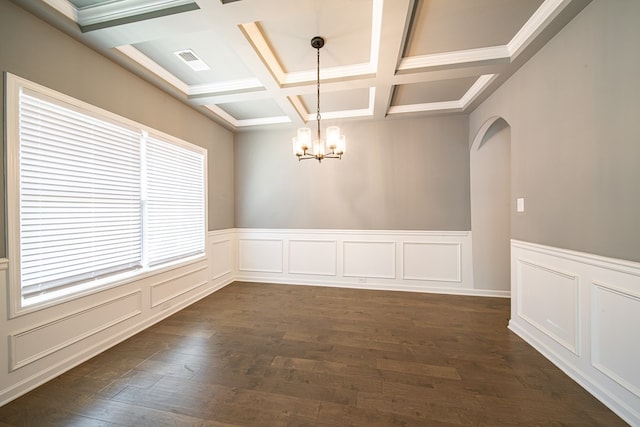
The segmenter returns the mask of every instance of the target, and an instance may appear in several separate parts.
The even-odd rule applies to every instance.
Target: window
[[[112,284],[170,263],[204,255],[206,228],[206,150],[164,135],[14,76],[7,75],[7,140],[10,280],[20,296],[16,310],[67,296],[106,284]]]

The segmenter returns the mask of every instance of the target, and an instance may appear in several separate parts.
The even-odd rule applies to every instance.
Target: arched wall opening
[[[503,118],[495,116],[486,121],[477,133],[471,146],[470,159],[470,180],[472,241],[474,288],[487,290],[510,291],[510,249],[511,227],[511,127]]]

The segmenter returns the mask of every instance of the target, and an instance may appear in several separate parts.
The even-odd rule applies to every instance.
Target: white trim
[[[449,282],[462,283],[462,248],[460,242],[443,242],[421,241],[411,241],[407,240],[402,242],[401,248],[402,252],[402,258],[403,262],[402,267],[402,278],[408,280],[421,280],[445,282]],[[455,260],[456,264],[456,278],[436,277],[428,277],[430,278],[406,275],[406,259],[405,254],[407,246],[412,246],[410,245],[417,246],[423,245],[434,246],[455,246],[456,250],[456,256]]]
[[[273,117],[268,117],[252,119],[247,119],[235,120],[236,127],[243,127],[264,125],[273,124],[283,124],[290,123],[291,119],[287,116],[275,116]]]
[[[337,240],[323,239],[288,239],[288,267],[287,274],[308,274],[320,276],[337,276],[338,243]],[[309,270],[305,271],[296,269],[292,267],[292,259],[293,247],[295,243],[325,244],[331,244],[333,251],[333,257],[329,260],[331,265],[331,271],[317,271]]]
[[[14,371],[72,345],[78,343],[88,337],[99,333],[142,313],[142,301],[141,290],[135,290],[88,307],[64,315],[46,322],[31,326],[27,329],[11,333],[9,337],[10,371]],[[91,313],[99,309],[133,296],[137,296],[137,305],[134,310],[97,327],[91,330],[86,331],[66,341],[60,342],[55,345],[21,360],[17,360],[16,350],[20,338],[52,326],[66,321],[70,321],[81,316],[81,315]]]
[[[510,57],[507,45],[471,49],[416,56],[406,57],[401,60],[397,71],[405,71],[461,64],[476,62],[499,60],[508,60]]]
[[[282,235],[296,234],[329,235],[337,234],[346,235],[387,235],[410,236],[440,236],[444,237],[448,236],[469,237],[472,233],[469,231],[463,231],[415,230],[391,230],[371,229],[373,230],[363,229],[281,229],[259,228],[235,228],[235,233],[240,234],[246,233],[255,234]]]
[[[325,280],[321,281],[296,278],[271,278],[267,279],[244,276],[237,276],[235,280],[246,282],[271,284],[278,284],[308,286],[316,286],[354,289],[409,292],[441,294],[448,295],[471,296],[499,298],[510,298],[509,291],[478,289],[469,289],[453,288],[441,286],[425,288],[418,285],[406,284],[400,286],[383,283],[368,281],[364,283],[352,282],[347,283],[343,282]]]
[[[622,259],[612,258],[594,254],[548,246],[540,244],[512,239],[512,246],[568,260],[582,263],[597,267],[632,275],[640,278],[640,263]]]
[[[257,22],[249,22],[238,26],[251,45],[256,53],[262,60],[264,64],[278,83],[278,84],[282,85],[286,77],[286,75],[274,53],[265,38],[257,24]]]
[[[237,250],[237,262],[239,266],[235,276],[235,280],[271,283],[304,284],[320,286],[422,292],[430,292],[499,297],[509,297],[509,291],[474,289],[473,284],[470,231],[371,230],[277,229],[236,229],[236,237],[239,242],[244,239],[271,240],[282,242],[282,261],[278,261],[272,250],[265,254],[267,248],[257,249],[248,256],[256,259],[243,259],[246,255]],[[290,246],[287,242],[300,240],[328,240],[337,242],[337,258],[336,275],[315,274],[309,270],[304,273],[290,271]],[[452,245],[460,249],[456,251],[446,251],[441,254],[448,265],[457,266],[458,281],[449,276],[440,281],[438,270],[425,270],[434,277],[405,277],[406,264],[402,248],[404,242]],[[345,247],[354,242],[364,245],[351,255],[356,257],[346,261]],[[327,252],[321,260],[297,260],[304,265],[329,265],[334,260],[326,259]],[[419,259],[411,259],[408,267],[414,271],[421,271],[417,263]],[[259,271],[255,268],[247,269],[249,265],[259,265],[266,262],[270,268],[261,268],[269,271]],[[374,245],[381,243],[389,245],[384,249],[366,245]],[[363,254],[377,254],[371,259]],[[309,253],[299,256],[316,256]],[[385,263],[380,267],[379,262]]]
[[[384,0],[373,0],[372,13],[371,35],[370,56],[370,68],[376,71],[378,66],[382,31],[383,7]]]
[[[512,292],[510,329],[530,344],[613,411],[631,425],[640,425],[640,378],[635,372],[640,351],[637,345],[630,347],[623,345],[626,341],[637,343],[637,329],[634,325],[640,303],[640,263],[517,240],[511,240],[511,262]],[[521,315],[518,308],[523,292],[523,279],[517,266],[525,261],[566,276],[574,282],[577,289],[574,300],[567,298],[563,302],[576,305],[575,352],[546,328],[542,328]],[[599,306],[596,299],[596,289],[607,290],[632,302],[621,306]],[[535,298],[558,301],[553,290],[540,287]],[[613,349],[598,342],[598,336],[606,336],[620,344]],[[563,309],[556,304],[555,311]],[[535,286],[535,279],[528,286]],[[596,312],[598,307],[607,309]],[[601,359],[601,353],[608,359]]]
[[[572,1],[570,0],[545,0],[524,25],[520,29],[507,45],[508,52],[512,61],[521,53],[550,22],[554,18]]]
[[[579,277],[575,274],[558,269],[538,262],[534,262],[524,258],[517,259],[518,273],[518,281],[521,281],[521,271],[520,267],[524,265],[537,270],[569,280],[573,283],[573,302],[574,306],[570,308],[575,309],[575,315],[573,320],[575,324],[575,329],[573,332],[573,341],[571,342],[564,339],[543,323],[527,315],[524,311],[522,294],[518,291],[516,301],[517,311],[517,315],[542,332],[546,334],[568,350],[578,356],[580,355],[580,348],[578,340],[580,335],[579,314],[579,308],[578,304],[579,298]],[[552,327],[557,325],[550,321],[547,321]]]
[[[365,280],[370,278],[377,279],[396,279],[397,275],[396,268],[396,244],[395,240],[349,240],[345,239],[341,241],[342,245],[342,255],[343,276],[347,278],[365,278]],[[391,254],[392,256],[390,268],[391,272],[390,274],[381,274],[373,272],[360,271],[356,271],[349,273],[345,272],[347,263],[346,247],[350,245],[373,245],[380,246],[387,245],[391,247]],[[378,266],[380,259],[372,261],[374,265]]]
[[[441,102],[437,102],[417,104],[410,104],[394,106],[390,106],[388,109],[387,114],[392,115],[396,114],[420,112],[437,111],[448,111],[452,110],[461,111],[462,107],[460,101],[443,101]]]
[[[599,344],[595,338],[595,331],[598,326],[598,322],[599,318],[597,314],[597,308],[596,304],[592,304],[592,321],[593,325],[591,353],[592,351],[591,363],[593,367],[599,370],[635,395],[640,399],[640,386],[633,384],[625,378],[622,377],[617,373],[600,362],[600,348]],[[596,281],[592,281],[592,300],[595,300],[597,290],[605,291],[630,300],[635,302],[636,305],[640,307],[640,295],[635,292],[629,292],[618,287]]]
[[[471,102],[476,99],[479,94],[486,89],[491,82],[497,77],[497,74],[488,74],[484,75],[481,75],[460,99],[459,101],[461,104],[463,109],[467,108]]]
[[[324,68],[320,69],[320,78],[322,81],[336,79],[374,74],[377,70],[369,63],[362,63],[360,64],[354,64],[340,67]],[[297,72],[285,73],[284,80],[278,83],[284,86],[316,82],[317,76],[317,70],[298,71]]]
[[[200,282],[185,288],[183,287],[178,293],[159,300],[154,299],[154,290],[162,286],[187,277],[207,269],[208,265],[203,265],[193,269],[182,272],[179,274],[162,280],[150,285],[150,291],[151,295],[150,304],[151,308],[159,306],[165,303],[198,287],[202,286],[207,283]]]
[[[250,78],[252,79],[233,80],[207,84],[193,85],[189,86],[186,94],[191,95],[216,94],[229,92],[249,90],[260,90],[265,88],[257,78]]]

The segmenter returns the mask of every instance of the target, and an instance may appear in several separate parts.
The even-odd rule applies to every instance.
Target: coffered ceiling
[[[469,112],[531,56],[591,0],[14,0],[20,5],[231,129],[237,131],[275,126],[300,126],[316,117],[316,50],[310,46],[311,37],[322,36],[327,44],[320,50],[322,119],[334,121],[395,118],[403,116]]]

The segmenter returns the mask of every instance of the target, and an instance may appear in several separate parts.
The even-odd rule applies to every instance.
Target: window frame
[[[206,149],[74,98],[12,74],[5,71],[5,145],[7,224],[6,234],[8,265],[8,317],[12,318],[83,297],[112,288],[121,286],[180,267],[202,261],[207,258],[208,248],[206,242],[208,227],[208,158]],[[48,292],[46,297],[31,297],[29,304],[24,304],[21,286],[20,255],[20,163],[19,159],[20,143],[19,137],[20,129],[20,94],[23,89],[88,115],[129,128],[134,128],[143,134],[195,152],[203,156],[203,197],[204,209],[203,252],[198,254],[150,267],[146,266],[134,270],[117,273],[101,278],[71,286],[67,288]],[[143,236],[142,245],[146,244]]]

